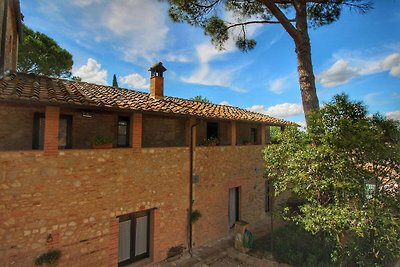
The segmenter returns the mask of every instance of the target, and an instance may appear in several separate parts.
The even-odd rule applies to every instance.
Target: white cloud
[[[327,87],[331,87],[339,85],[348,83],[352,78],[358,75],[356,69],[349,66],[349,62],[346,61],[342,59],[336,61],[330,68],[322,72],[321,74],[317,75],[317,81],[321,83],[323,86]]]
[[[232,106],[232,104],[231,104],[227,101],[223,101],[219,103],[219,105]]]
[[[303,113],[303,108],[301,104],[289,103],[282,103],[284,104],[280,104],[266,108],[265,106],[261,105],[253,105],[252,107],[246,108],[251,111],[266,114],[275,117],[286,117],[298,115]]]
[[[191,62],[191,60],[188,56],[182,55],[171,54],[167,54],[165,57],[166,60],[172,62],[179,62],[184,63]]]
[[[111,1],[99,0],[73,0],[75,5],[81,7],[80,11],[79,26],[78,30],[75,30],[74,37],[78,43],[85,43],[87,46],[98,47],[100,43],[105,43],[122,55],[125,60],[132,62],[143,64],[151,64],[160,60],[160,54],[166,48],[169,29],[167,25],[168,15],[166,11],[166,5],[155,0],[140,1],[138,0],[115,0]]]
[[[73,70],[73,75],[82,78],[82,81],[98,84],[104,85],[108,85],[106,80],[107,76],[107,70],[102,69],[100,64],[94,59],[90,57],[87,61],[86,65],[82,65],[82,66],[75,70]]]
[[[281,94],[283,91],[285,87],[286,78],[277,78],[279,79],[272,80],[268,82],[269,86],[269,90],[277,94]]]
[[[236,37],[241,30],[241,27],[236,28],[232,28],[229,33],[230,37],[225,44],[223,50],[219,50],[213,45],[208,42],[199,44],[195,47],[197,59],[199,60],[199,67],[190,75],[185,77],[181,77],[182,82],[197,84],[212,86],[222,86],[238,92],[245,92],[247,91],[233,84],[233,78],[235,73],[240,70],[243,66],[233,68],[219,69],[215,70],[210,67],[210,62],[219,58],[224,55],[237,51],[234,35]],[[250,25],[246,30],[247,37],[250,38],[255,35],[257,30],[262,26],[260,25]],[[235,15],[230,12],[226,12],[222,15],[226,21],[234,22],[238,22]]]
[[[164,48],[167,40],[168,27],[166,26],[167,14],[160,3],[156,3],[156,1],[116,0],[110,2],[104,9],[104,14],[102,14],[101,23],[110,31],[117,36],[123,38],[123,43],[118,42],[118,47],[120,51],[124,53],[125,57],[129,60],[135,61],[139,58],[144,58],[150,62],[155,61],[156,53]]]
[[[199,84],[211,86],[219,86],[226,87],[230,85],[228,84],[231,84],[232,75],[233,71],[231,70],[210,70],[210,68],[208,64],[201,64],[199,68],[193,73],[190,76],[186,77],[181,77],[181,80],[186,83],[197,84]]]
[[[400,121],[400,110],[395,110],[397,111],[393,111],[385,113],[386,116],[391,119],[398,120]]]
[[[80,7],[84,7],[94,4],[100,3],[103,1],[101,0],[71,0],[71,2],[72,4]]]
[[[121,82],[129,87],[134,88],[145,89],[149,89],[150,86],[149,83],[147,83],[146,79],[139,74],[137,73],[133,73],[128,75],[127,76],[119,77],[119,79]]]
[[[372,59],[367,60],[363,59],[351,58],[346,59],[344,58],[340,58],[329,68],[318,75],[316,80],[326,87],[332,87],[350,82],[354,78],[358,76],[370,75],[387,71],[393,76],[400,77],[400,53],[393,53],[387,56],[376,60]]]

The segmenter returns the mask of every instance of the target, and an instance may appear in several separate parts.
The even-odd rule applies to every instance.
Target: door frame
[[[240,186],[236,186],[234,187],[230,187],[228,191],[228,223],[229,229],[232,229],[234,226],[236,222],[240,220],[240,198],[241,188]],[[230,191],[233,189],[235,193],[235,222],[231,227],[230,222]]]

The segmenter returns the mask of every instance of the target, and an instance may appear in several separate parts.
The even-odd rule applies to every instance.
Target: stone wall
[[[187,248],[187,218],[189,178],[189,148],[143,148],[141,153],[133,153],[131,148],[123,149],[91,150],[71,150],[59,151],[58,156],[44,156],[42,151],[30,151],[0,152],[0,187],[2,191],[0,198],[0,261],[3,266],[33,266],[34,258],[52,247],[60,249],[63,254],[59,266],[116,266],[118,226],[116,216],[141,210],[154,209],[153,218],[154,222],[151,255],[154,261],[165,259],[168,251],[171,247],[182,245]],[[264,218],[264,182],[262,178],[262,169],[261,146],[246,146],[244,147],[210,147],[196,148],[195,159],[195,174],[199,175],[201,181],[194,186],[194,208],[202,212],[202,217],[194,225],[194,244],[197,246],[227,235],[229,230],[228,223],[228,191],[230,187],[241,186],[240,217],[252,223]],[[51,240],[47,239],[51,233]]]

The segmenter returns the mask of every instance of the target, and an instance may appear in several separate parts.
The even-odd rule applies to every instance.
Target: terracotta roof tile
[[[173,97],[165,97],[162,99],[151,98],[150,94],[131,90],[87,83],[35,75],[18,73],[19,74],[10,74],[0,81],[0,102],[23,102],[47,104],[65,104],[83,107],[93,107],[114,108],[127,110],[148,111],[192,116],[210,118],[243,121],[262,122],[272,124],[283,125],[294,124],[288,121],[271,117],[266,115],[231,106],[204,103]]]

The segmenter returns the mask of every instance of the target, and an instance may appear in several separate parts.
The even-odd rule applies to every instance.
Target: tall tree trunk
[[[300,0],[294,3],[296,11],[296,27],[299,34],[298,38],[294,39],[296,50],[298,69],[298,74],[301,93],[302,99],[303,108],[307,124],[307,125],[311,124],[308,118],[308,113],[319,109],[319,103],[318,98],[316,93],[315,78],[313,71],[312,61],[311,56],[311,50],[310,39],[308,33],[308,29],[306,7],[306,3]]]

